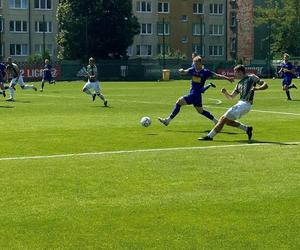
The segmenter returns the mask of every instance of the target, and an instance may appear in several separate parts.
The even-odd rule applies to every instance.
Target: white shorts
[[[223,116],[230,120],[236,120],[240,118],[244,115],[248,113],[251,109],[251,103],[243,101],[239,101],[236,105],[232,106]]]
[[[99,81],[93,82],[88,81],[84,86],[83,88],[86,89],[84,88],[89,89],[94,89],[96,92],[100,92],[100,85]]]
[[[19,84],[20,86],[24,86],[25,84],[22,76],[18,76],[20,77],[13,78],[10,83],[11,85],[15,85]]]

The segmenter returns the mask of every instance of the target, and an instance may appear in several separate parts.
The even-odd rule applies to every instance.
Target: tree
[[[271,45],[271,53],[277,57],[281,56],[283,52],[287,52],[295,56],[300,56],[300,0],[266,0],[265,6],[256,8],[256,24],[259,25],[264,24],[268,26],[269,32],[269,41]]]
[[[61,59],[85,59],[90,56],[103,59],[107,58],[111,55],[115,58],[126,54],[127,49],[133,42],[133,38],[139,31],[139,25],[136,17],[132,16],[132,5],[131,0],[64,0],[60,2],[57,15],[59,23],[59,33],[57,39],[58,45],[61,47],[60,54]]]

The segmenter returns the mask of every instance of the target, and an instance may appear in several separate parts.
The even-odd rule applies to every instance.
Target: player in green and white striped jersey
[[[213,129],[209,133],[208,135],[202,138],[197,138],[200,140],[213,140],[214,136],[221,131],[225,124],[227,125],[239,128],[247,133],[249,141],[252,139],[252,133],[253,129],[251,126],[247,126],[237,121],[235,121],[250,111],[252,106],[255,92],[258,91],[268,89],[268,84],[255,75],[247,75],[244,65],[239,65],[234,68],[235,74],[238,79],[241,79],[236,86],[232,93],[228,93],[224,87],[221,92],[229,99],[234,99],[240,93],[240,98],[239,102],[228,110],[220,119]]]
[[[108,102],[105,97],[101,92],[100,84],[98,78],[98,72],[95,60],[94,58],[90,58],[89,60],[89,64],[86,69],[86,73],[88,78],[88,81],[84,86],[82,91],[87,94],[92,96],[92,100],[95,101],[96,96],[99,96],[102,101],[103,99],[104,105],[106,108],[108,106]],[[91,90],[95,90],[94,91],[92,94]]]

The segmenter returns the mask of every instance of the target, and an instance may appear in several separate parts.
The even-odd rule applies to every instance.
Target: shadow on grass
[[[298,143],[292,143],[294,142],[289,143],[281,142],[268,141],[252,140],[251,141],[247,140],[237,140],[239,141],[235,141],[237,142],[245,144],[245,143],[252,144],[268,144],[277,145],[284,146],[299,145]]]
[[[13,102],[19,103],[23,103],[28,104],[33,102],[29,101],[22,101],[18,100]]]
[[[167,130],[167,132],[185,133],[190,134],[188,133],[193,134],[200,134],[209,133],[210,131],[211,130],[201,131],[192,131],[184,130],[186,131],[182,130]],[[244,133],[232,132],[222,132],[222,131],[218,133],[223,134],[234,135],[242,134]]]
[[[13,106],[0,106],[0,108],[8,108],[6,109],[12,108],[16,108]]]

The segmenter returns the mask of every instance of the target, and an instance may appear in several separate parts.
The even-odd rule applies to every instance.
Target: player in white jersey
[[[25,84],[19,68],[17,64],[13,63],[12,59],[13,58],[9,57],[7,59],[7,66],[6,68],[7,72],[6,76],[7,80],[10,79],[11,79],[9,87],[10,96],[8,100],[7,98],[7,101],[14,101],[14,95],[15,87],[18,83],[23,90],[29,89],[32,89],[37,92],[37,88],[33,85],[27,85]]]
[[[94,102],[97,95],[104,103],[104,106],[106,107],[108,106],[108,102],[105,97],[101,92],[100,84],[98,78],[98,72],[95,60],[94,58],[90,58],[89,60],[89,64],[86,69],[87,72],[86,72],[88,79],[88,81],[84,86],[82,91],[87,94],[92,96],[92,99]],[[91,90],[94,90],[94,92],[91,92]]]

